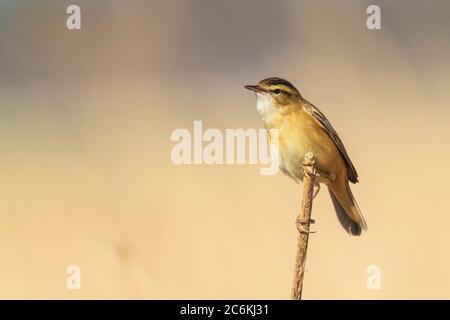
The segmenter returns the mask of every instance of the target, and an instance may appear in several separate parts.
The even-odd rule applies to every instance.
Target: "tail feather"
[[[346,186],[345,195],[339,194],[335,195],[332,189],[328,189],[339,221],[343,228],[350,234],[355,236],[359,236],[362,232],[362,230],[367,230],[367,225],[363,216],[349,187],[347,183]],[[339,201],[338,196],[345,198]],[[345,207],[341,203],[341,202],[345,204]],[[348,212],[344,209],[347,208]]]
[[[346,212],[332,192],[329,190],[330,195],[339,221],[343,228],[350,234],[355,236],[359,236],[361,234],[362,230],[360,226],[348,216]]]
[[[367,224],[357,203],[352,192],[348,183],[347,182],[346,186],[349,196],[350,196],[353,203],[352,209],[358,218],[358,222],[361,228],[365,231],[367,231]]]

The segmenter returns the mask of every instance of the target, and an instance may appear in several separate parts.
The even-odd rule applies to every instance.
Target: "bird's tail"
[[[367,230],[367,224],[359,208],[347,182],[344,182],[345,187],[343,187],[341,183],[336,189],[336,186],[330,185],[329,192],[338,217],[340,223],[346,231],[350,234],[355,236],[359,236],[363,230]]]

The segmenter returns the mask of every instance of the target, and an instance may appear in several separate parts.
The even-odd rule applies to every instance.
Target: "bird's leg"
[[[317,176],[319,181],[322,183],[326,184],[327,185],[331,183],[329,182],[335,181],[336,177],[336,175],[334,174],[329,174],[322,172],[317,172],[316,175]],[[319,188],[320,190],[320,186],[319,184]]]
[[[321,186],[320,188],[320,184],[319,182],[316,186],[317,188],[315,192],[313,194],[312,198],[315,199],[315,198],[318,194],[320,190]]]

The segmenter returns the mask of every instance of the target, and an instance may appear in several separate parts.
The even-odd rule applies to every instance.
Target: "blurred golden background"
[[[294,223],[300,203],[300,188],[284,175],[261,176],[257,165],[174,166],[170,159],[170,133],[177,128],[192,128],[194,120],[202,120],[205,128],[262,128],[252,95],[242,88],[269,76],[282,76],[295,84],[305,98],[313,102],[326,114],[342,138],[359,173],[361,182],[352,188],[370,227],[359,239],[348,236],[340,226],[325,188],[316,199],[313,211],[317,233],[311,236],[304,287],[304,299],[345,299],[450,298],[450,279],[448,182],[450,99],[450,3],[446,1],[376,1],[381,8],[382,31],[366,29],[367,7],[372,1],[274,1],[270,0],[220,1],[194,0],[185,1],[101,0],[54,1],[2,0],[0,10],[0,298],[123,298],[127,299],[232,298],[289,299],[297,234]],[[66,28],[66,7],[75,2],[82,8],[82,30],[72,32]],[[66,289],[66,267],[73,264],[81,266],[81,290]],[[381,290],[369,290],[366,285],[368,265],[381,267]]]

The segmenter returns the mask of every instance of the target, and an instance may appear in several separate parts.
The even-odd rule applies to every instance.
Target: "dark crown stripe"
[[[267,85],[271,86],[272,85],[283,85],[290,88],[295,89],[295,87],[288,81],[281,78],[275,77],[271,78],[269,78],[262,81],[263,82]]]
[[[279,85],[280,86],[284,86],[295,92],[296,92],[299,94],[298,90],[288,81],[284,79],[277,77],[273,77],[262,80],[260,83],[266,86],[275,86]]]

